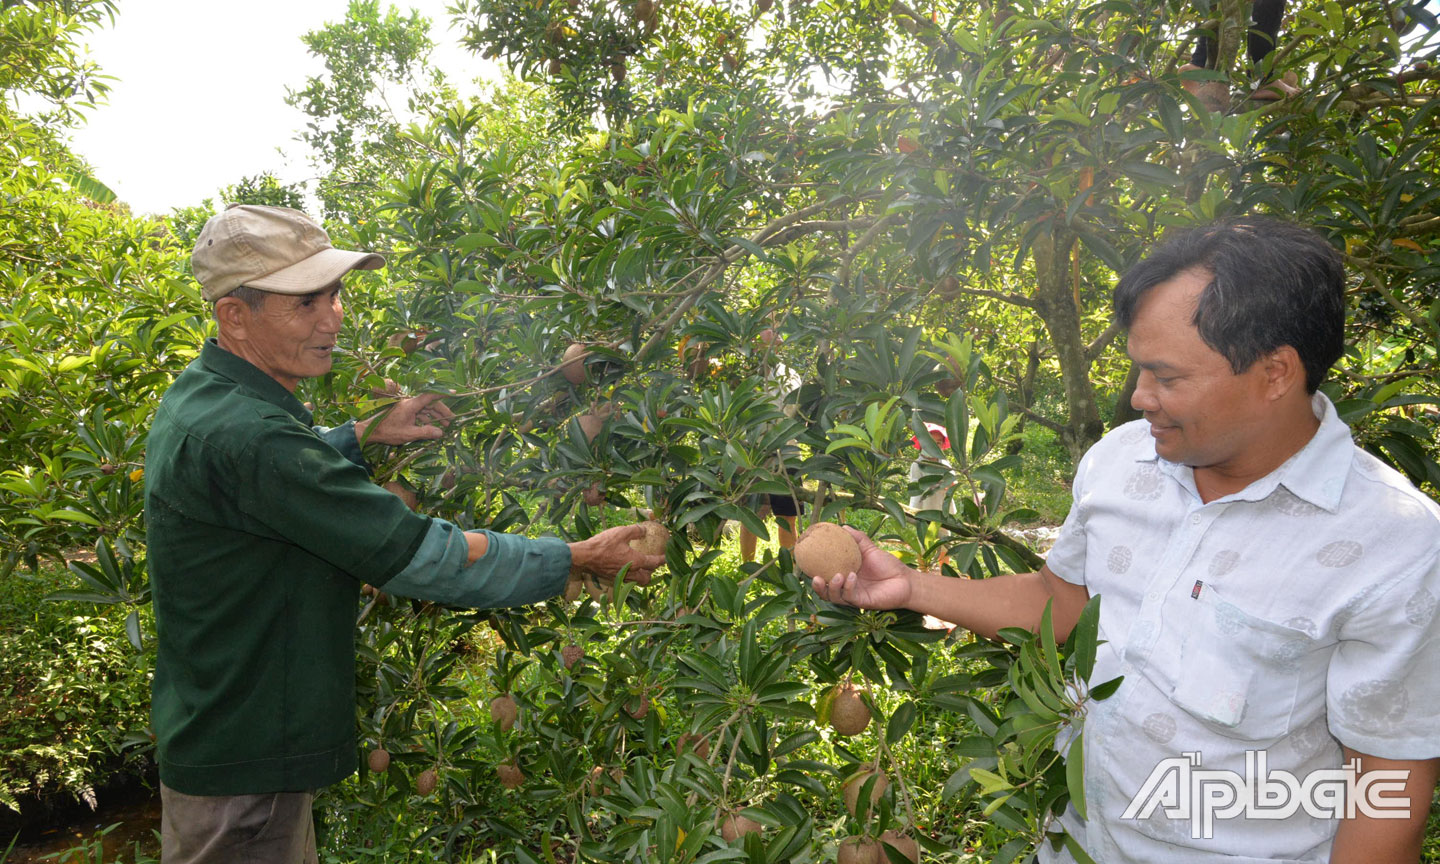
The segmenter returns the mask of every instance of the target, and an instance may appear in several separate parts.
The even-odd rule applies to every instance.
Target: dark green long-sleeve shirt
[[[210,340],[167,392],[151,426],[146,459],[147,546],[159,642],[151,708],[163,783],[191,795],[249,794],[310,789],[336,782],[356,769],[354,628],[360,584],[385,585],[398,575],[403,594],[479,606],[519,605],[562,591],[570,565],[569,548],[557,539],[535,541],[490,533],[492,549],[473,565],[465,565],[463,539],[453,525],[412,513],[399,498],[371,483],[350,423],[332,430],[312,430],[310,412],[278,382]]]

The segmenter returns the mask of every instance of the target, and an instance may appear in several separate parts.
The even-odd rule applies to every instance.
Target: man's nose
[[[1139,375],[1136,386],[1132,394],[1131,401],[1132,408],[1143,413],[1158,410],[1158,401],[1155,397],[1153,375],[1147,371],[1142,370]]]
[[[337,294],[330,305],[327,315],[322,316],[321,327],[326,333],[335,333],[340,330],[344,314],[343,303]]]

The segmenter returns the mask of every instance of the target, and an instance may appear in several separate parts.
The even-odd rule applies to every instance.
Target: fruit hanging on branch
[[[561,649],[561,655],[562,664],[566,670],[571,670],[579,662],[585,658],[586,654],[585,650],[582,646],[575,644],[570,644]]]
[[[582,343],[573,343],[566,348],[562,356],[560,367],[561,375],[570,383],[577,386],[583,384],[587,377],[587,371],[585,365],[585,359],[589,353],[588,347]]]
[[[842,793],[847,811],[853,816],[863,819],[867,818],[889,785],[887,776],[871,768],[864,768],[845,782],[842,788]],[[868,804],[863,808],[860,807],[860,798],[866,785],[873,778],[874,782],[871,787]],[[834,716],[832,708],[832,722]]]
[[[866,836],[856,836],[847,838],[840,844],[837,856],[837,864],[882,864],[885,859],[879,845],[874,838]]]
[[[920,862],[920,851],[918,843],[915,839],[892,830],[886,830],[879,838],[882,845],[880,861],[888,861],[884,853],[883,846],[888,845],[910,862]]]
[[[389,768],[391,761],[391,757],[388,751],[382,748],[378,747],[369,752],[367,761],[370,771],[374,773],[385,773]]]
[[[501,784],[507,789],[513,790],[523,784],[526,778],[523,772],[514,761],[510,760],[497,765],[496,772]]]
[[[438,773],[435,768],[428,768],[423,771],[417,776],[415,786],[416,793],[425,798],[434,792],[438,784]]]
[[[710,745],[708,739],[698,734],[692,733],[684,733],[677,739],[675,747],[677,758],[687,752],[692,752],[701,759],[708,759],[710,752]]]
[[[836,734],[846,737],[857,735],[867,728],[871,720],[871,711],[860,693],[852,684],[846,683],[836,689],[831,700],[829,715],[829,724]]]
[[[727,843],[732,843],[739,838],[745,835],[760,832],[762,827],[759,823],[743,815],[738,810],[728,815],[721,823],[720,830],[722,838]]]
[[[605,499],[605,494],[603,489],[598,483],[589,485],[582,493],[582,500],[588,506],[593,507],[597,507],[604,503]]]
[[[489,710],[492,720],[498,724],[502,732],[507,732],[512,729],[518,717],[518,707],[512,696],[507,693],[498,696],[490,702]]]

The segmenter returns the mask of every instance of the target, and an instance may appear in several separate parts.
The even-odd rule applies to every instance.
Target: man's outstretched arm
[[[1005,575],[980,580],[958,579],[912,570],[890,554],[880,550],[864,533],[846,527],[861,548],[862,562],[859,572],[812,579],[812,587],[822,599],[864,608],[881,609],[906,608],[945,620],[983,636],[994,638],[1000,629],[1011,626],[1037,631],[1047,602],[1052,602],[1052,620],[1058,640],[1067,638],[1089,598],[1087,588],[1064,581],[1044,566],[1037,572]]]

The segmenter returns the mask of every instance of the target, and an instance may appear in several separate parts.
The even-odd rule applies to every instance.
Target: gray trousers
[[[162,783],[162,864],[314,864],[318,863],[312,812],[313,792],[290,792],[227,796],[191,796],[171,789]]]

